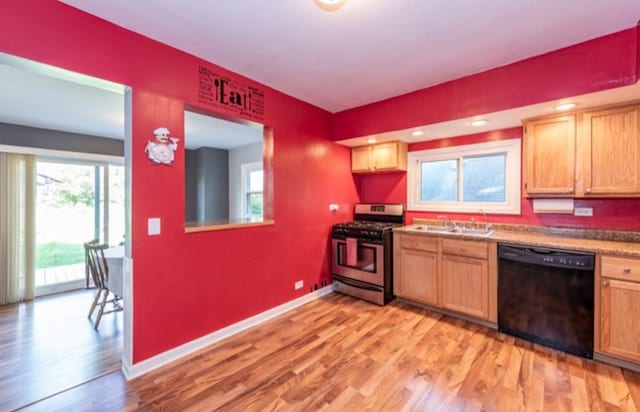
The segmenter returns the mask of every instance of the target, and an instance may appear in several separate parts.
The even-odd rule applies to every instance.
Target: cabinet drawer
[[[434,237],[417,236],[409,235],[402,235],[401,240],[401,247],[405,249],[412,249],[428,251],[436,252],[438,239]]]
[[[486,259],[488,256],[488,243],[481,241],[475,241],[455,239],[442,239],[442,250],[443,254],[447,254],[471,257]]]
[[[619,257],[603,256],[601,258],[601,277],[615,278],[632,281],[640,282],[640,259],[623,258]]]

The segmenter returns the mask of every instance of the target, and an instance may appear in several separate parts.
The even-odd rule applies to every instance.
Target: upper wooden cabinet
[[[575,115],[564,116],[528,121],[525,126],[525,189],[528,195],[542,194],[547,195],[573,195],[575,188],[575,160],[576,124]]]
[[[524,190],[528,197],[631,197],[640,196],[640,105],[636,104],[604,109],[597,109],[558,116],[527,120],[524,124]]]
[[[397,141],[395,142],[389,142],[366,146],[352,148],[352,173],[376,173],[385,172],[406,171],[407,167],[407,143]]]
[[[640,106],[636,105],[604,110],[587,112],[583,114],[581,139],[578,144],[582,149],[581,170],[582,179],[577,181],[577,190],[583,194],[597,196],[604,195],[611,196],[640,195]]]

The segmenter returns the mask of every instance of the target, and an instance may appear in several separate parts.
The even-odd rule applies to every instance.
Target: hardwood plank
[[[87,315],[96,290],[83,289],[37,298],[32,301],[19,304],[0,306],[0,411],[11,410],[37,401],[106,374],[120,369],[122,353],[122,313],[113,313],[104,316],[99,329],[95,330]]]
[[[168,410],[203,411],[217,410],[330,411],[417,411],[432,410],[489,411],[590,411],[637,410],[640,393],[640,374],[529,343],[481,326],[413,307],[398,301],[379,307],[340,294],[331,294],[272,320],[130,382],[125,382],[118,373],[108,375],[30,406],[27,411],[109,410],[142,411]]]

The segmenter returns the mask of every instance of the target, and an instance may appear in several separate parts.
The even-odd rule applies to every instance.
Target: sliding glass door
[[[88,286],[85,268],[83,243],[96,239],[101,243],[115,245],[123,241],[125,227],[124,218],[124,166],[103,163],[79,162],[39,159],[37,163],[36,249],[36,295],[40,295],[74,289]]]

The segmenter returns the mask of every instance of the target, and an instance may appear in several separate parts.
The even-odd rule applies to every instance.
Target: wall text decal
[[[199,81],[198,100],[202,103],[232,111],[242,116],[258,120],[264,120],[264,90],[260,88],[244,83],[230,77],[221,75],[205,67],[199,66]]]

